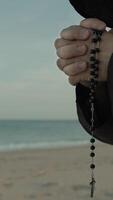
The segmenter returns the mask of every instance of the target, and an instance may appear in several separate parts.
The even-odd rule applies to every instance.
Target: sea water
[[[78,120],[73,121],[71,120],[53,121],[28,120],[0,120],[0,151],[20,150],[23,149],[53,148],[55,148],[73,146],[83,145],[89,143],[89,139],[90,137],[88,133],[82,128],[78,121]]]

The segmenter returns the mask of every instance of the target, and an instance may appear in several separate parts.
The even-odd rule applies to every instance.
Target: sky
[[[70,85],[68,81],[68,77],[60,71],[56,65],[57,56],[56,55],[56,51],[54,47],[54,41],[59,35],[60,31],[64,28],[75,24],[79,24],[81,19],[83,19],[72,7],[67,0],[45,0],[47,1],[39,0],[1,0],[0,3],[0,119],[36,119],[40,120],[59,119],[77,119],[76,104],[75,87]]]

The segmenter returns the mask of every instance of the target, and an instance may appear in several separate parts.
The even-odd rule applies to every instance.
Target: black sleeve
[[[94,137],[101,141],[109,144],[113,144],[113,54],[112,54],[108,67],[108,78],[107,82],[100,82],[97,87],[96,89],[95,98],[95,112],[94,116],[95,126],[96,128],[94,132]],[[90,120],[91,116],[89,100],[89,88],[87,88],[79,83],[76,87],[76,102],[78,118],[80,123],[86,131],[90,134]]]

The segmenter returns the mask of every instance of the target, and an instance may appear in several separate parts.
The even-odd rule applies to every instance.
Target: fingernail
[[[90,34],[89,30],[81,30],[80,35],[81,39],[86,39]]]

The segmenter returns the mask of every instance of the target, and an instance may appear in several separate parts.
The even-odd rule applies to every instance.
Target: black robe
[[[94,137],[101,141],[109,144],[113,144],[113,53],[112,55],[108,65],[108,80],[105,82],[99,82],[96,89],[95,98],[95,116],[94,114],[95,126],[96,128],[94,133]],[[92,1],[90,0],[86,0],[84,4],[84,0],[70,0],[71,3],[78,12],[83,16],[87,18],[88,17],[93,17],[98,18],[102,20],[107,23],[107,26],[112,27],[113,27],[113,1],[111,0],[96,0]],[[85,130],[90,134],[91,134],[90,129],[90,120],[91,116],[89,101],[89,94],[90,90],[86,87],[79,83],[78,83],[75,90],[76,92],[76,103],[78,118],[80,123]],[[98,9],[93,10],[94,6]],[[105,13],[106,14],[102,15],[104,11]],[[111,12],[111,7],[112,9],[112,15]]]

